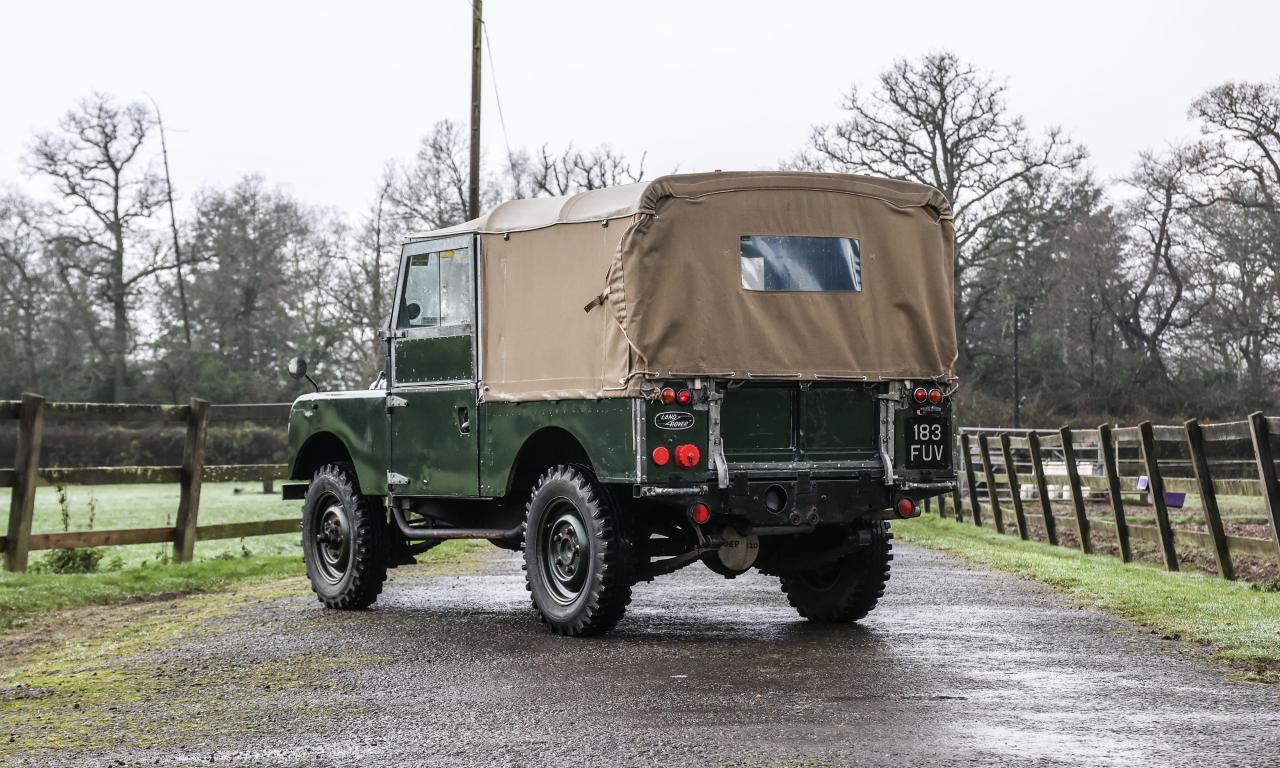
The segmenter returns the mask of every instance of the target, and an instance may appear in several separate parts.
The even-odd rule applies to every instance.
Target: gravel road
[[[289,594],[243,600],[190,632],[136,653],[126,663],[153,672],[154,689],[98,708],[93,721],[119,745],[16,757],[20,765],[554,766],[1071,765],[1274,765],[1280,750],[1280,689],[1230,681],[1198,652],[1100,613],[1072,608],[1040,586],[1003,574],[976,570],[948,556],[900,546],[888,595],[871,618],[856,627],[814,627],[797,620],[774,580],[754,573],[728,582],[697,566],[638,588],[630,612],[614,633],[602,639],[574,640],[550,636],[532,614],[516,557],[496,550],[461,570],[443,573],[426,566],[395,572],[375,610],[361,613],[326,612],[297,583]]]

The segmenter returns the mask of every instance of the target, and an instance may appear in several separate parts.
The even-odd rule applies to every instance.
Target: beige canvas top
[[[626,396],[636,393],[645,379],[672,377],[817,380],[953,379],[956,349],[953,309],[953,232],[950,206],[939,192],[923,185],[848,175],[764,172],[678,175],[565,197],[511,201],[476,220],[447,229],[410,236],[411,241],[471,232],[480,234],[481,390],[486,399],[521,400]],[[862,284],[861,292],[774,292],[743,289],[740,262],[741,237],[747,235],[855,237],[860,245]]]

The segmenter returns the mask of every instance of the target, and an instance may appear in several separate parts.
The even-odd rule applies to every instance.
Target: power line
[[[490,38],[487,31],[487,22],[482,20],[482,30],[490,64],[489,69],[493,86],[496,104],[499,115],[501,128],[510,164],[513,156],[508,136],[496,75],[496,67],[491,47]]]
[[[509,164],[513,163],[513,153],[510,143],[496,75],[496,66],[492,50],[490,37],[487,30],[487,19],[481,18],[481,26],[484,42],[490,65],[489,69],[504,142],[507,152]],[[472,0],[464,0],[474,14],[475,6]]]

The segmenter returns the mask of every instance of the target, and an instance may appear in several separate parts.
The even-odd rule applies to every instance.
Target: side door
[[[470,234],[407,244],[403,250],[391,326],[390,377],[387,405],[390,421],[390,463],[388,477],[389,490],[395,495],[476,496],[478,492],[477,394],[475,348],[475,238]]]

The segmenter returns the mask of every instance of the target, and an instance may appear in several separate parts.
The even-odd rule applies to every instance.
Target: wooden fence
[[[272,464],[236,465],[205,465],[204,458],[208,423],[262,421],[285,425],[291,404],[210,405],[206,400],[192,399],[189,405],[104,404],[100,403],[49,403],[37,394],[24,394],[20,401],[0,401],[0,421],[18,420],[18,440],[12,469],[0,469],[0,487],[12,488],[7,536],[0,538],[6,571],[24,571],[27,565],[29,551],[37,550],[172,542],[178,562],[191,561],[196,541],[235,538],[293,532],[299,530],[299,519],[293,518],[225,524],[199,525],[198,516],[203,481],[269,481],[286,477],[287,466]],[[175,526],[31,534],[36,488],[54,485],[104,485],[127,483],[179,483],[180,491]],[[187,426],[181,466],[72,467],[38,467],[45,421],[68,421],[181,423]]]
[[[1280,563],[1280,492],[1273,438],[1280,435],[1280,418],[1254,413],[1245,421],[1211,424],[1188,421],[1181,427],[1152,425],[1149,421],[1133,427],[1103,425],[1095,429],[1062,429],[1055,431],[987,429],[962,429],[959,436],[962,478],[952,497],[952,514],[959,520],[966,518],[961,489],[967,489],[969,517],[975,525],[984,525],[984,508],[996,530],[1006,533],[1006,504],[1013,514],[1012,532],[1027,540],[1029,524],[1040,525],[1049,544],[1058,544],[1058,524],[1073,527],[1082,552],[1092,553],[1091,527],[1108,528],[1116,537],[1120,556],[1126,563],[1133,558],[1132,542],[1139,539],[1157,545],[1166,569],[1179,570],[1178,548],[1195,546],[1211,553],[1222,578],[1234,579],[1233,555],[1242,554]],[[1226,534],[1218,502],[1219,495],[1260,497],[1270,526],[1270,539]],[[1205,531],[1173,527],[1165,493],[1183,493],[1200,497]],[[1156,525],[1135,525],[1126,518],[1126,495],[1134,503],[1150,504]],[[1060,487],[1071,505],[1071,515],[1056,518],[1052,511],[1053,491]],[[1109,501],[1110,520],[1088,517],[1085,502],[1093,499]],[[946,498],[940,498],[939,512],[948,515]]]

